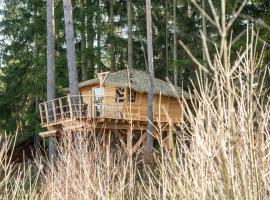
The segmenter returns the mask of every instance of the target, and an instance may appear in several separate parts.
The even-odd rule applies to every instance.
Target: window
[[[136,91],[131,89],[128,89],[128,101],[131,102],[135,102],[136,98]]]
[[[103,116],[104,102],[104,88],[102,87],[100,88],[93,88],[92,91],[93,97],[94,95],[93,102],[93,115],[96,117],[101,117]]]
[[[104,97],[104,88],[102,87],[100,88],[96,88],[92,89],[93,91],[94,99],[94,103],[103,103]]]
[[[125,94],[125,89],[120,87],[117,87],[116,90],[116,96],[115,101],[118,103],[124,102]]]

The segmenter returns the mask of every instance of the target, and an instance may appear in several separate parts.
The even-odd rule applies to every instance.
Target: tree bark
[[[78,90],[78,75],[76,63],[75,49],[74,36],[74,31],[72,13],[72,7],[71,0],[63,0],[64,11],[65,27],[66,44],[67,48],[67,59],[69,79],[69,83],[70,95],[78,95],[79,91]]]
[[[36,116],[38,116],[39,110],[39,83],[38,85],[39,64],[38,55],[39,57],[38,38],[39,40],[37,31],[36,30],[34,37],[34,58],[35,76],[34,80],[35,82],[35,110]],[[39,146],[40,137],[38,134],[38,129],[39,123],[36,119],[35,126],[35,134],[36,132],[34,146],[36,150]],[[37,22],[37,11],[36,9],[34,16],[34,21]]]
[[[152,152],[153,148],[153,109],[154,89],[154,74],[153,57],[153,53],[152,34],[152,26],[151,7],[151,0],[146,0],[146,11],[147,31],[147,45],[148,65],[148,78],[149,76],[148,83],[148,109],[147,114],[148,112],[147,132],[147,140],[146,151],[149,156]]]
[[[94,78],[95,69],[94,68],[94,50],[93,52],[94,47],[95,31],[93,27],[94,12],[91,9],[88,9],[87,18],[87,48],[88,52],[87,63],[87,67],[89,71],[89,76],[91,79]],[[87,3],[88,8],[90,8],[92,5],[93,7],[91,0],[88,0],[88,5]]]
[[[174,85],[177,86],[178,84],[178,72],[176,64],[177,58],[177,44],[176,29],[176,0],[173,0],[173,36],[174,40],[173,38],[174,43],[173,41],[174,47],[174,54],[173,52],[174,58]]]
[[[47,101],[49,101],[53,99],[55,99],[55,32],[54,11],[54,0],[47,0]],[[55,147],[53,138],[49,137],[49,160],[52,161],[55,155]]]
[[[110,25],[110,43],[111,47],[110,52],[111,65],[111,69],[112,71],[116,71],[115,60],[115,45],[114,38],[115,40],[114,35],[114,12],[113,8],[114,4],[113,0],[110,0],[110,15],[109,19]]]
[[[206,42],[207,40],[207,29],[205,16],[202,14],[202,23],[203,33],[206,38]],[[206,58],[205,50],[203,48],[203,60],[205,64],[206,65],[207,65]],[[206,11],[205,8],[205,0],[202,0],[202,9]]]
[[[129,68],[133,68],[133,54],[132,33],[132,3],[131,1],[133,0],[128,0],[127,5],[128,22],[128,66]]]
[[[85,27],[85,0],[80,0],[81,18],[80,16],[81,20],[81,59],[82,75],[82,81],[86,81],[87,79],[87,74],[86,57],[86,44]]]
[[[97,3],[98,3],[97,8],[97,16],[96,20],[97,26],[97,49],[98,47],[97,52],[97,64],[98,72],[101,72],[101,32],[100,28],[101,24],[101,17],[100,4],[100,0],[98,0]]]
[[[169,0],[165,0],[165,52],[166,50],[165,54],[166,60],[165,66],[166,64],[165,68],[166,66],[166,77],[169,77],[169,60],[168,56],[169,58],[168,51],[168,3],[167,1]]]

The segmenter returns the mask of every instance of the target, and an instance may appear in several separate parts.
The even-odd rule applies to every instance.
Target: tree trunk
[[[88,50],[87,59],[87,67],[89,76],[87,77],[91,79],[94,78],[95,69],[94,58],[94,47],[95,31],[93,25],[94,13],[92,9],[90,9],[92,5],[92,1],[91,0],[87,0],[87,6],[89,9],[88,8],[87,19],[87,52]]]
[[[78,75],[76,63],[75,49],[74,36],[74,31],[72,13],[72,7],[71,0],[63,0],[64,11],[65,27],[66,44],[67,48],[67,59],[69,79],[69,83],[70,95],[78,95],[79,91],[78,90]]]
[[[153,57],[153,53],[152,34],[152,26],[151,7],[151,0],[146,0],[146,11],[147,31],[147,45],[148,65],[148,78],[149,76],[148,83],[148,109],[147,114],[148,112],[147,132],[147,140],[146,151],[148,155],[148,156],[152,153],[153,145],[153,110],[154,90],[154,74]]]
[[[169,60],[168,56],[169,58],[168,51],[168,3],[167,1],[169,0],[165,0],[165,52],[166,50],[165,55],[166,53],[165,57],[166,61],[165,66],[166,64],[165,68],[166,66],[166,77],[169,77]]]
[[[206,38],[207,41],[207,29],[205,16],[202,14],[201,13],[202,17],[202,23],[203,33]],[[204,51],[203,49],[203,60],[206,66],[206,63],[207,65],[206,58],[205,49]],[[206,12],[205,7],[205,0],[202,0],[202,6],[203,10],[205,10]]]
[[[47,0],[47,101],[49,101],[53,99],[55,99],[55,32],[54,11],[54,0]],[[50,161],[52,161],[55,155],[55,147],[53,138],[49,138],[49,157]]]
[[[176,63],[177,59],[177,44],[176,29],[176,0],[173,0],[173,34],[174,40],[173,38],[174,48],[174,54],[173,52],[174,58],[174,85],[177,86],[178,84],[178,72]]]
[[[34,38],[34,59],[35,75],[35,80],[34,78],[35,84],[34,82],[35,86],[35,112],[38,113],[39,109],[39,97],[38,93],[39,95],[38,84],[38,65],[39,67],[38,60],[38,35],[39,34],[35,33]],[[35,23],[37,19],[37,12],[36,10],[34,17],[35,15]]]
[[[98,47],[97,52],[97,64],[98,72],[101,72],[101,33],[100,29],[101,23],[101,17],[100,4],[100,0],[98,0],[97,3],[98,3],[97,8],[97,17],[96,21],[97,25],[97,49]]]
[[[38,77],[39,71],[38,51],[38,33],[36,32],[34,36],[34,58],[35,76],[34,80],[35,82],[35,110],[36,116],[38,116],[39,110],[39,86],[38,81],[39,81]],[[38,129],[39,123],[37,119],[35,122],[35,134],[36,132],[34,146],[36,150],[39,146],[40,136],[38,134]],[[36,9],[34,16],[34,21],[37,22],[37,11]]]
[[[113,8],[114,4],[113,0],[110,0],[110,15],[109,19],[110,25],[110,43],[111,47],[110,52],[111,65],[111,69],[112,71],[116,71],[115,60],[115,45],[114,38],[115,40],[114,35],[114,12]]]
[[[128,22],[128,66],[129,68],[133,68],[133,55],[132,38],[132,3],[131,1],[133,0],[128,0],[127,5]]]
[[[85,52],[86,50],[86,44],[85,27],[85,0],[80,0],[81,18],[81,59],[82,75],[82,81],[86,81],[87,79],[87,75],[86,58]]]

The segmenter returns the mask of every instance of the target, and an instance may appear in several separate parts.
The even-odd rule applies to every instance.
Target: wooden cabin
[[[139,148],[146,138],[147,110],[147,93],[148,75],[144,72],[133,69],[128,69],[112,73],[108,72],[99,73],[97,78],[86,81],[79,84],[79,88],[80,94],[76,96],[70,96],[67,88],[66,92],[66,96],[62,97],[46,102],[40,103],[40,114],[42,127],[46,127],[48,131],[41,133],[42,137],[65,134],[65,131],[84,131],[90,129],[97,133],[105,134],[104,138],[111,134],[115,134],[121,142],[126,141],[126,145],[134,151]],[[154,113],[154,125],[161,131],[167,133],[172,130],[175,125],[181,122],[182,116],[183,106],[181,102],[181,98],[189,98],[188,94],[179,88],[174,88],[167,82],[154,78],[154,99],[153,103]],[[140,134],[139,141],[133,141],[133,134]]]

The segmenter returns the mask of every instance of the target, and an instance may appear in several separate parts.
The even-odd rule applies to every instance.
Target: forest
[[[0,195],[0,199],[69,199],[269,199],[270,134],[269,88],[270,82],[270,1],[264,0],[98,0],[1,0],[0,6],[0,190],[6,191]],[[78,88],[79,83],[98,78],[98,74],[109,71],[117,73],[127,69],[133,69],[148,73],[148,109],[154,109],[150,99],[154,97],[154,77],[168,83],[171,87],[180,88],[191,96],[189,100],[179,99],[184,106],[183,121],[179,122],[173,134],[173,150],[164,148],[162,142],[155,138],[153,156],[150,164],[144,163],[144,158],[139,151],[133,156],[123,156],[121,147],[114,153],[104,147],[105,154],[97,144],[84,140],[74,146],[69,144],[69,139],[65,137],[57,147],[58,156],[53,165],[43,152],[38,152],[28,163],[12,164],[10,156],[16,147],[31,141],[40,142],[39,133],[46,131],[41,125],[40,103],[64,96],[68,87],[71,95],[76,95],[80,92]],[[147,130],[155,131],[154,122],[150,118],[148,113]],[[45,144],[50,150],[51,141]],[[158,133],[162,136],[161,128]]]

